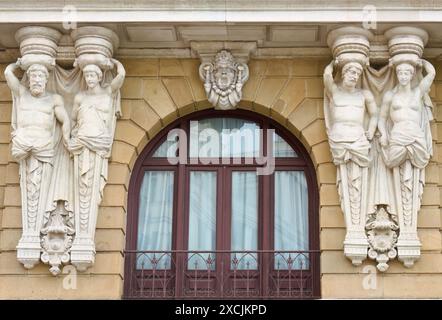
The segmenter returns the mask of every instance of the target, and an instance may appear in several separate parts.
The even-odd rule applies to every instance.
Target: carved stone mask
[[[235,74],[234,70],[228,67],[218,67],[215,71],[214,75],[216,83],[219,89],[224,90],[225,90],[234,82]]]
[[[414,75],[415,69],[411,64],[407,63],[404,63],[397,65],[396,70],[397,78],[400,84],[402,85],[406,85],[410,83]]]

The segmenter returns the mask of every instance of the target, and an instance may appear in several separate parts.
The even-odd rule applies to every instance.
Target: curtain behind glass
[[[145,173],[140,191],[139,212],[138,235],[137,250],[154,251],[167,251],[171,250],[172,236],[173,207],[173,195],[174,171],[146,171]],[[147,254],[140,254],[137,259],[137,269],[169,269],[171,264],[170,253],[164,254],[156,254],[151,253]]]
[[[232,174],[232,207],[231,230],[231,251],[256,251],[258,244],[258,180],[255,171],[234,171]],[[236,253],[232,253],[231,258],[231,269],[257,269],[257,257],[256,253],[247,254]]]
[[[212,251],[216,250],[216,185],[217,173],[210,171],[190,171],[189,220],[189,238],[188,251]],[[188,262],[188,268],[193,270],[198,269],[206,270],[215,268],[215,257],[214,253],[201,253],[199,254],[189,253]]]
[[[307,251],[309,249],[308,222],[308,197],[307,184],[304,172],[300,171],[275,171],[275,216],[274,245],[276,251],[288,251],[303,250]],[[275,254],[275,269],[308,269],[308,255],[286,254]]]
[[[273,132],[273,153],[274,157],[297,157],[296,153],[290,145],[281,137],[277,134]]]
[[[197,121],[190,121],[190,157],[210,158],[211,157],[259,157],[260,139],[259,126],[255,123],[241,119],[231,118],[210,118]],[[196,123],[198,126],[196,131]]]

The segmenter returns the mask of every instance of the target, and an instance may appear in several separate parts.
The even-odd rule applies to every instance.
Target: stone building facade
[[[121,7],[123,2],[115,1],[114,5],[100,6],[97,1],[74,1],[79,26],[98,25],[114,30],[120,39],[120,45],[113,55],[124,67],[126,74],[121,91],[121,117],[117,120],[108,170],[108,177],[96,224],[95,243],[96,254],[94,264],[85,271],[76,273],[76,289],[66,288],[67,277],[73,269],[63,269],[61,274],[54,277],[43,262],[28,270],[17,259],[17,245],[22,234],[22,216],[19,165],[11,155],[11,132],[12,96],[3,74],[6,67],[21,56],[13,36],[20,27],[32,25],[47,26],[68,35],[72,30],[62,29],[63,16],[47,19],[46,13],[32,15],[30,2],[22,1],[19,8],[11,8],[7,1],[0,1],[0,7],[9,9],[0,16],[0,46],[4,48],[0,53],[0,234],[0,299],[43,299],[50,298],[73,299],[120,299],[124,297],[125,275],[125,251],[131,230],[128,226],[128,206],[131,175],[140,155],[162,130],[179,119],[200,111],[214,109],[206,94],[199,70],[207,43],[211,57],[221,48],[246,55],[249,76],[242,88],[242,96],[237,106],[237,110],[246,110],[272,120],[288,131],[305,149],[313,165],[316,177],[315,189],[320,198],[317,204],[320,272],[320,298],[440,298],[442,294],[441,188],[442,184],[442,59],[442,36],[441,32],[442,3],[419,1],[413,4],[421,15],[419,19],[398,3],[396,9],[387,8],[384,1],[377,1],[378,26],[373,32],[378,42],[371,49],[370,64],[379,66],[388,64],[388,51],[382,36],[386,30],[402,25],[418,27],[428,32],[429,40],[422,56],[434,66],[436,73],[429,95],[433,104],[434,121],[430,124],[434,154],[425,169],[426,180],[417,222],[418,234],[421,243],[420,256],[410,269],[395,259],[391,260],[387,272],[376,271],[374,262],[368,258],[355,267],[344,254],[346,227],[336,184],[336,168],[330,151],[324,115],[324,70],[333,58],[331,49],[326,45],[326,37],[329,32],[342,26],[361,26],[361,4],[355,2],[354,7],[345,7],[349,22],[336,14],[347,3],[337,1],[333,8],[325,9],[325,1],[314,1],[304,23],[301,18],[301,7],[282,1],[264,5],[258,0],[254,9],[244,1],[228,2],[227,10],[216,2],[209,6],[207,1],[195,1],[193,16],[182,10],[186,5],[172,2],[136,1],[130,7]],[[60,49],[56,62],[68,69],[72,68],[73,52],[67,50],[62,57]],[[61,11],[52,1],[43,1],[48,13]],[[121,15],[117,16],[114,9],[120,5]],[[394,21],[388,21],[387,14],[394,14]],[[252,15],[238,15],[241,10]],[[321,9],[326,18],[320,18]],[[63,47],[68,48],[73,46],[68,43]]]

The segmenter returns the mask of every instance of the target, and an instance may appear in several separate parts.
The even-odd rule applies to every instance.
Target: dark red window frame
[[[152,158],[152,154],[163,143],[171,129],[180,128],[189,133],[189,121],[209,118],[222,117],[237,118],[255,122],[263,129],[273,128],[297,153],[297,158],[275,158],[275,170],[295,170],[304,172],[308,188],[308,223],[310,260],[311,266],[311,297],[315,298],[320,297],[319,229],[319,201],[316,173],[312,162],[304,146],[286,129],[274,120],[250,111],[244,110],[218,111],[210,109],[193,113],[181,118],[164,128],[144,149],[139,156],[134,166],[129,186],[127,228],[126,236],[124,298],[134,298],[133,285],[130,280],[137,272],[134,259],[129,256],[137,250],[139,195],[143,177],[146,170],[165,170],[174,171],[174,202],[173,207],[172,246],[175,251],[187,251],[188,233],[188,204],[189,170],[201,170],[218,171],[217,180],[217,250],[223,250],[228,251],[230,246],[230,201],[229,196],[231,187],[229,183],[232,170],[255,170],[258,165],[238,164],[223,165],[187,164],[170,165],[165,158]],[[273,251],[274,231],[274,198],[272,190],[274,190],[274,175],[264,175],[258,176],[259,186],[259,200],[258,248],[263,251],[262,258],[270,254],[266,250]],[[174,286],[174,294],[168,298],[183,297],[183,281],[177,276],[168,286]],[[263,263],[261,277],[271,277],[272,266],[268,263]],[[256,283],[261,286],[260,290],[262,297],[269,290],[267,281],[259,278]],[[265,156],[267,149],[265,135],[262,146]],[[184,261],[176,260],[181,264],[180,268],[183,268]],[[173,271],[167,270],[164,275]]]

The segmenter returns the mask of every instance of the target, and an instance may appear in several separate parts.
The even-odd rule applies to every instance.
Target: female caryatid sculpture
[[[432,155],[432,139],[430,127],[430,120],[432,120],[431,103],[428,94],[435,75],[435,70],[431,63],[409,55],[396,55],[391,60],[391,64],[395,68],[397,79],[397,85],[385,94],[382,103],[378,127],[381,134],[380,138],[382,154],[386,166],[393,170],[393,184],[399,220],[400,230],[397,243],[398,257],[407,267],[413,266],[414,262],[420,255],[420,243],[417,233],[417,215],[420,208],[425,180],[425,169]],[[421,66],[426,70],[426,76],[421,80],[416,79],[416,68]]]
[[[120,101],[119,90],[124,82],[125,70],[121,63],[114,59],[109,59],[107,65],[116,66],[117,74],[107,85],[104,79],[103,70],[96,64],[83,65],[82,70],[87,89],[75,95],[72,119],[74,123],[71,139],[67,147],[74,157],[74,184],[76,223],[76,236],[71,249],[71,261],[81,272],[93,264],[95,252],[94,237],[98,208],[103,195],[103,191],[107,178],[108,162],[111,152],[116,123],[116,119],[120,114]]]
[[[370,91],[357,88],[357,82],[363,71],[363,65],[356,61],[349,61],[344,64],[341,71],[342,81],[335,81],[332,74],[335,61],[333,61],[324,69],[324,83],[326,92],[325,105],[325,115],[328,138],[334,163],[337,167],[337,180],[338,190],[341,200],[341,207],[344,213],[347,228],[347,232],[344,244],[344,254],[357,266],[367,257],[368,244],[365,232],[367,198],[368,194],[368,170],[371,162],[370,149],[370,143],[376,130],[377,118],[377,107],[373,96]]]

